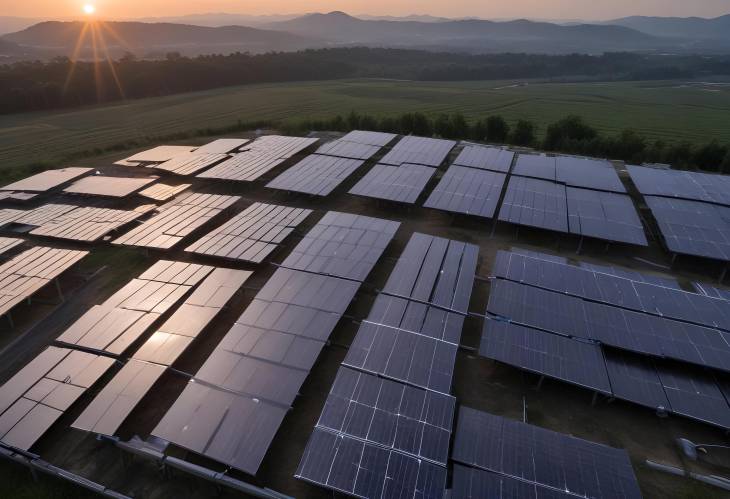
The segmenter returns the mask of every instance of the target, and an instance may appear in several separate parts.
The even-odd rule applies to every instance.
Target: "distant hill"
[[[666,43],[661,39],[623,26],[593,25],[586,24],[566,26],[549,23],[520,20],[505,22],[497,22],[481,20],[455,20],[436,22],[370,20],[359,19],[341,12],[334,12],[327,14],[312,14],[291,20],[267,24],[265,28],[306,36],[318,36],[336,44],[357,45],[414,47],[440,49],[457,49],[482,52],[516,51],[552,53],[581,52],[598,52],[628,50],[645,50],[663,47]]]
[[[304,14],[290,14],[254,15],[227,13],[204,13],[200,14],[193,14],[178,16],[152,17],[129,19],[123,21],[151,23],[170,23],[212,27],[231,26],[235,25],[240,26],[258,27],[264,24],[290,20],[301,16]]]
[[[624,26],[653,36],[692,39],[719,39],[730,40],[730,15],[710,19],[695,17],[684,18],[672,17],[647,17],[639,16],[629,17],[608,21],[604,24]]]
[[[15,32],[26,28],[42,21],[41,19],[37,19],[8,16],[0,16],[0,35]]]
[[[215,28],[189,25],[165,23],[115,22],[102,23],[99,30],[103,35],[109,50],[113,56],[128,51],[143,55],[176,51],[186,55],[194,55],[210,53],[230,53],[238,51],[248,51],[254,53],[273,51],[290,51],[322,45],[320,41],[304,36],[239,26],[227,26]],[[15,33],[4,35],[1,39],[26,47],[41,49],[67,55],[71,54],[84,28],[85,22],[57,22],[53,21],[40,23]],[[86,35],[81,54],[87,57],[91,57],[92,37]]]

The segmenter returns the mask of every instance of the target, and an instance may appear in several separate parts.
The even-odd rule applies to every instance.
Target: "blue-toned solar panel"
[[[611,394],[611,389],[601,349],[599,345],[573,339],[502,321],[485,320],[479,352],[482,356],[535,373],[558,379],[603,393]]]
[[[426,461],[343,435],[330,432],[320,428],[315,428],[309,440],[295,477],[315,484],[328,489],[363,498],[390,498],[443,499],[447,475],[446,468]]]
[[[411,204],[415,203],[431,178],[435,173],[437,169],[418,164],[405,163],[398,166],[383,164],[376,165],[348,192],[352,194],[367,197]]]
[[[608,349],[604,349],[604,353],[609,377],[615,397],[654,409],[662,408],[667,411],[671,411],[671,407],[663,386],[652,361],[642,356]]]
[[[456,146],[456,142],[448,140],[411,136],[405,136],[392,147],[391,151],[386,154],[380,161],[381,163],[396,166],[408,163],[436,167],[440,166],[446,158],[451,150]]]
[[[265,187],[293,192],[297,192],[319,196],[327,196],[365,162],[362,160],[336,157],[317,154],[312,154],[287,170],[268,183]]]
[[[682,288],[678,281],[673,278],[642,273],[618,267],[606,265],[602,265],[585,262],[581,262],[580,267],[596,272],[613,275],[635,281],[644,282],[660,286],[681,290]],[[561,263],[567,263],[566,260]]]
[[[452,498],[467,499],[564,499],[575,498],[575,495],[537,484],[533,482],[529,482],[503,475],[475,468],[468,467],[458,464],[454,464],[452,492]]]
[[[512,478],[566,492],[573,496],[597,499],[640,498],[641,494],[628,455],[626,451],[591,442],[466,407],[460,407],[451,459],[457,462]]]
[[[509,181],[503,202],[499,212],[499,220],[521,225],[568,233],[569,229],[568,222],[568,212],[565,186],[546,180],[515,176],[513,175]]]
[[[493,218],[500,198],[506,175],[489,171],[453,165],[449,168],[423,206],[452,212],[488,218]]]
[[[646,196],[659,196],[663,197],[707,202],[730,207],[730,176],[675,170],[635,166],[629,165],[627,169],[633,181],[640,193]]]
[[[695,282],[693,285],[697,292],[710,297],[723,299],[726,300],[730,300],[730,290],[716,287],[708,285],[704,283]]]
[[[446,466],[455,404],[455,399],[448,395],[420,389],[342,367],[338,372],[316,427],[322,428],[440,464]]]
[[[556,180],[569,186],[595,190],[623,193],[627,192],[612,164],[608,161],[589,158],[585,158],[562,156],[556,157]]]
[[[512,174],[521,176],[548,180],[554,182],[557,174],[556,169],[556,158],[543,155],[538,155],[520,154],[517,158]]]
[[[470,144],[466,144],[453,163],[454,165],[505,173],[509,172],[515,154],[511,151],[504,149],[492,147]]]
[[[631,199],[628,195],[569,187],[566,191],[570,233],[606,240],[647,246],[648,244],[641,221]]]

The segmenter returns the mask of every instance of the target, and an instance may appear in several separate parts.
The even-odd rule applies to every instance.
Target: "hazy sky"
[[[347,0],[337,1],[315,0],[267,0],[259,1],[237,0],[16,0],[0,0],[0,15],[49,18],[75,16],[80,14],[85,3],[94,4],[100,18],[120,18],[158,16],[174,16],[194,13],[223,12],[254,14],[321,12],[341,10],[354,14],[400,15],[411,14],[429,14],[448,17],[475,16],[486,18],[507,18],[520,17],[562,19],[606,19],[631,15],[692,16],[710,17],[730,13],[730,0],[447,0],[423,0],[413,1],[391,0]]]

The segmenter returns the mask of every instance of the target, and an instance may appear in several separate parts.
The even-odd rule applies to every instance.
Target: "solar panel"
[[[237,138],[221,138],[213,141],[205,145],[198,147],[195,152],[199,153],[214,154],[229,154],[238,150],[251,141],[249,139]]]
[[[74,205],[58,204],[46,204],[30,210],[25,210],[6,209],[0,210],[0,227],[10,224],[26,225],[38,227],[78,208]]]
[[[607,369],[613,392],[615,397],[654,409],[662,408],[666,410],[671,410],[671,406],[652,361],[642,356],[608,349],[604,349]]]
[[[512,174],[520,176],[555,181],[557,177],[557,162],[556,158],[543,155],[531,155],[520,154],[517,158]]]
[[[461,213],[488,218],[493,218],[497,207],[506,176],[504,174],[453,165],[446,172],[424,205],[426,207],[439,209],[450,212]]]
[[[565,186],[548,181],[531,178],[512,176],[509,181],[505,196],[499,214],[499,220],[517,224],[562,232],[569,233],[567,199]]]
[[[412,136],[405,136],[397,143],[392,147],[391,151],[382,158],[380,162],[389,165],[416,164],[435,167],[440,166],[451,150],[456,146],[456,142],[448,140],[428,138]]]
[[[321,146],[316,152],[317,154],[345,158],[367,160],[379,152],[380,147],[348,141],[343,138],[329,142]]]
[[[54,347],[48,347],[16,374],[0,388],[0,439],[4,444],[25,450],[30,449],[65,411],[110,368],[114,361],[110,358],[83,352]]]
[[[604,191],[619,193],[627,193],[626,189],[620,180],[613,165],[609,161],[587,158],[582,158],[563,156],[556,157],[556,180],[569,186]]]
[[[288,409],[280,406],[225,390],[191,381],[152,432],[154,436],[173,443],[178,446],[218,461],[250,474],[255,475]]]
[[[682,288],[678,281],[673,278],[642,273],[619,267],[584,262],[580,262],[580,267],[596,272],[613,275],[635,281],[644,282],[660,286],[681,290]],[[561,263],[568,263],[566,261]]]
[[[467,313],[478,259],[479,247],[461,242],[414,232],[383,289],[383,293],[429,303],[459,312]]]
[[[723,175],[717,175],[695,172],[652,168],[628,165],[627,169],[634,183],[641,194],[645,195],[707,202],[730,207],[730,177]]]
[[[35,193],[31,193],[16,191],[0,191],[0,201],[23,202],[33,199],[39,195]]]
[[[316,143],[319,139],[313,138],[280,136],[276,135],[267,135],[258,138],[244,147],[242,152],[236,153],[229,159],[198,175],[201,178],[211,178],[241,181],[254,181],[299,153],[304,151]]]
[[[455,461],[480,469],[567,493],[573,496],[599,499],[628,498],[642,498],[627,452],[626,451],[591,442],[466,407],[460,407],[452,457]]]
[[[645,196],[645,200],[656,220],[666,245],[671,252],[708,258],[724,261],[730,261],[730,207],[717,205],[695,201],[649,196]]]
[[[184,156],[195,150],[197,148],[190,146],[158,146],[148,150],[142,151],[114,164],[120,164],[124,166],[130,166],[134,164],[155,163],[162,163],[178,156]]]
[[[196,151],[178,155],[169,160],[162,163],[149,164],[149,168],[153,168],[162,170],[179,175],[194,175],[229,158],[227,154],[213,153],[203,153]]]
[[[62,169],[48,170],[34,175],[19,181],[12,183],[0,188],[3,191],[20,191],[45,192],[61,186],[82,176],[89,174],[95,170],[92,168],[86,168],[72,167]]]
[[[340,367],[316,427],[398,451],[445,466],[447,462],[450,436],[456,399],[448,395],[421,389]]]
[[[24,240],[18,238],[0,237],[0,255],[4,254],[21,245],[24,244]]]
[[[417,164],[403,163],[398,166],[379,164],[373,167],[349,192],[350,194],[405,203],[414,204],[437,169]]]
[[[566,191],[569,225],[571,233],[611,241],[615,241],[646,246],[648,245],[641,221],[630,197],[627,195],[568,187]]]
[[[120,245],[137,246],[150,248],[169,249],[180,243],[183,239],[207,223],[239,200],[239,196],[231,196],[197,193],[185,194],[158,208],[157,213],[140,225],[113,241],[113,244]]]
[[[356,497],[375,498],[408,497],[422,499],[443,499],[447,473],[445,468],[426,461],[343,435],[338,435],[319,428],[315,428],[305,450],[302,460],[296,472],[295,477],[335,491],[343,492]]]
[[[158,201],[166,201],[173,198],[192,187],[192,184],[182,184],[173,186],[162,183],[157,183],[139,192],[139,195]]]
[[[309,210],[261,203],[254,203],[245,210],[188,247],[184,251],[236,260],[260,263],[290,234],[313,212]]]
[[[577,497],[569,493],[542,486],[533,482],[529,482],[483,470],[454,464],[452,497],[467,499],[491,498],[496,499],[565,499]]]
[[[730,290],[720,288],[708,285],[704,283],[695,282],[693,285],[696,290],[703,295],[726,300],[730,300]]]
[[[29,234],[69,240],[91,242],[97,241],[112,232],[119,229],[143,216],[154,207],[149,205],[141,206],[134,210],[117,210],[105,208],[87,207],[80,207],[45,220],[36,228],[32,230]]]
[[[320,196],[327,196],[362,165],[365,161],[359,160],[314,154],[307,157],[281,174],[266,185],[270,188],[293,192],[297,192]]]
[[[367,145],[378,146],[382,147],[387,145],[395,139],[397,135],[388,133],[356,130],[350,132],[340,139],[344,141]]]
[[[610,395],[611,389],[601,349],[599,345],[569,338],[515,324],[488,319],[484,324],[479,352],[482,356],[535,373],[554,378]]]
[[[456,165],[505,173],[509,172],[513,159],[515,154],[511,151],[504,149],[477,145],[467,144],[464,147],[458,157],[454,160],[453,164]]]
[[[349,349],[343,365],[396,380],[407,384],[448,394],[451,388],[457,345],[438,340],[427,336],[392,327],[363,322]]]
[[[287,259],[282,263],[283,267],[361,281],[366,278],[392,239],[399,227],[399,223],[381,219],[330,211],[311,229],[292,251]]]
[[[142,189],[151,183],[155,182],[156,178],[149,178],[139,177],[135,178],[113,177],[95,175],[83,178],[78,180],[68,187],[64,189],[64,192],[78,194],[115,197],[120,198],[126,197]]]

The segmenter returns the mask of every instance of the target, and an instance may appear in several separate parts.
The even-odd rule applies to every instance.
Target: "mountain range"
[[[520,52],[535,53],[598,53],[618,51],[688,53],[730,53],[730,15],[712,19],[684,18],[631,17],[596,23],[571,22],[564,24],[526,20],[494,21],[475,19],[448,19],[429,16],[386,17],[368,16],[354,17],[342,12],[333,12],[326,14],[255,16],[220,14],[206,14],[163,19],[170,22],[114,21],[102,23],[107,27],[105,39],[112,58],[128,50],[142,57],[154,57],[173,51],[192,56],[213,53],[287,51],[315,48],[346,46],[394,47],[475,53]],[[66,22],[50,21],[39,23],[0,37],[0,57],[35,57],[71,54],[86,23],[78,21]],[[81,57],[93,57],[91,36],[81,46]],[[0,17],[0,28],[7,19],[18,25],[19,19]]]

